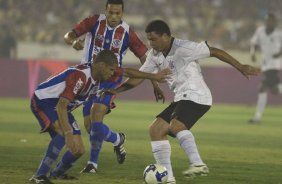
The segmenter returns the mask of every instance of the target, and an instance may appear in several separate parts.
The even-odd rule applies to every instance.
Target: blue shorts
[[[104,104],[105,106],[109,107],[109,109],[108,114],[111,110],[111,109],[115,108],[115,105],[113,101],[114,100],[116,96],[114,95],[105,95],[103,99],[102,99],[97,95],[95,95],[83,104],[83,113],[84,117],[89,116],[90,114],[90,110],[93,104],[96,103]],[[114,89],[118,87],[121,83],[122,79],[122,77],[119,77],[118,80],[114,81],[106,81],[101,83],[100,86],[100,90],[105,89]]]
[[[51,99],[39,100],[34,94],[31,100],[31,109],[33,113],[37,119],[41,127],[41,133],[45,132],[49,132],[49,133],[53,131],[53,129],[50,129],[50,126],[55,123],[58,119],[58,117],[55,107],[57,103],[57,99]],[[73,130],[73,134],[75,135],[79,135],[81,134],[80,129],[73,115],[69,112],[68,111],[68,115],[69,123],[71,126]]]

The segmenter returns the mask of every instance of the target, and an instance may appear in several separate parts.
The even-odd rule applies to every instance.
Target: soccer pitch
[[[178,184],[282,184],[282,117],[281,113],[282,106],[267,107],[261,124],[257,125],[250,125],[245,122],[254,114],[254,106],[227,105],[215,104],[212,108],[192,129],[202,158],[210,168],[210,174],[205,177],[200,177],[192,179],[186,179],[180,173],[188,167],[187,159],[179,145],[176,139],[170,138],[172,149],[172,162],[176,179]],[[124,132],[127,136],[125,147],[128,154],[125,163],[121,165],[118,164],[111,144],[104,142],[101,154],[99,161],[98,174],[79,174],[80,170],[85,166],[89,156],[89,147],[88,136],[84,129],[81,108],[77,109],[74,113],[82,131],[84,142],[87,152],[76,164],[69,173],[78,177],[80,180],[72,181],[54,181],[55,183],[108,184],[143,184],[142,176],[145,166],[155,162],[151,153],[151,148],[147,128],[154,118],[167,104],[160,104],[149,102],[117,101],[117,108],[113,110],[111,114],[106,117],[105,122],[115,131]],[[0,176],[0,184],[17,184],[28,183],[28,179],[34,174],[49,142],[49,136],[46,134],[39,135],[39,126],[36,120],[30,111],[28,99],[8,99],[0,98]]]

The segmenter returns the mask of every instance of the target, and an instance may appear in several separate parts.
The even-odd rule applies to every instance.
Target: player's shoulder
[[[175,38],[173,44],[173,45],[176,49],[178,48],[187,49],[189,50],[193,48],[197,47],[202,44],[205,44],[205,42],[196,42],[191,40],[187,40]]]
[[[70,67],[69,68],[70,74],[73,73],[73,75],[77,77],[81,77],[85,78],[86,76],[86,78],[90,76],[91,74],[91,68],[89,63],[84,63],[86,64],[81,64]]]

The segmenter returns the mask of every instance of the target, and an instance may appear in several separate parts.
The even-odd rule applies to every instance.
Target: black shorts
[[[279,71],[280,70],[269,70],[264,72],[263,71],[263,75],[262,79],[261,84],[263,88],[272,88],[279,84],[280,82],[279,75],[278,77]]]
[[[186,100],[182,100],[180,101],[171,103],[167,108],[158,115],[155,117],[159,117],[166,121],[168,124],[174,118],[182,122],[186,126],[188,130],[191,129],[194,124],[209,110],[211,106],[207,105],[198,104],[192,101]]]

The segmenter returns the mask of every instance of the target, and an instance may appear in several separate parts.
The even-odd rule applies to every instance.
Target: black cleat
[[[52,175],[49,176],[50,179],[59,180],[75,180],[79,179],[74,176],[72,176],[65,174],[63,174],[58,176]]]
[[[33,176],[33,177],[29,179],[30,183],[41,184],[55,184],[49,180],[47,176],[43,175],[39,175],[41,176]]]
[[[93,164],[90,163],[88,164],[87,165],[80,173],[96,173],[97,171],[97,170]]]
[[[253,118],[249,120],[248,123],[253,124],[259,124],[260,123],[260,119],[256,118]]]
[[[120,143],[116,146],[114,146],[114,151],[116,154],[118,163],[121,164],[125,161],[126,156],[126,152],[124,148],[124,145],[126,137],[125,134],[121,133],[119,133],[120,139]]]

